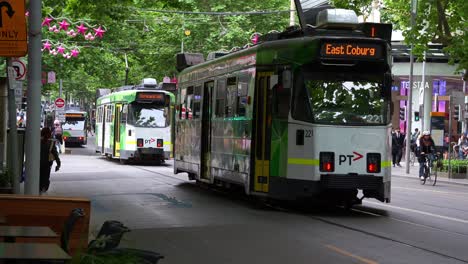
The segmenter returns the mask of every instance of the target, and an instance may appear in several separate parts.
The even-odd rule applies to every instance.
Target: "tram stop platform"
[[[391,168],[392,170],[392,177],[399,177],[412,178],[415,180],[419,180],[419,163],[415,163],[414,166],[410,166],[410,172],[408,175],[406,172],[406,166],[405,162],[400,162],[401,167],[397,166]],[[449,178],[444,174],[446,173],[439,173],[437,178],[437,182],[444,183],[459,185],[463,185],[468,186],[468,179],[459,179]]]

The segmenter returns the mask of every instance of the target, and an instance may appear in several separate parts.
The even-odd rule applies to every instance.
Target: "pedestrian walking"
[[[52,129],[52,138],[55,139],[57,151],[60,153],[62,152],[61,150],[61,146],[63,143],[63,130],[61,124],[59,120],[55,120],[54,122],[54,126]]]
[[[402,153],[404,142],[404,136],[397,127],[392,135],[392,159],[393,167],[397,166],[401,167],[400,162],[402,157]]]
[[[56,164],[55,171],[59,170],[61,166],[61,163],[58,152],[55,146],[55,140],[52,139],[52,135],[51,131],[47,126],[41,130],[40,166],[40,193],[44,193],[49,189],[50,183],[50,178],[51,168],[55,159]]]

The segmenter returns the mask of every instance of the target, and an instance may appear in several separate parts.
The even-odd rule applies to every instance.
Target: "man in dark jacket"
[[[61,163],[55,144],[54,140],[51,139],[51,131],[48,127],[41,129],[40,156],[40,193],[44,193],[49,189],[50,181],[50,174],[52,166],[54,161],[56,162],[56,166],[55,171],[58,171],[60,169]]]
[[[392,135],[392,159],[393,167],[397,166],[401,167],[400,163],[402,156],[402,151],[404,143],[405,138],[404,134],[400,133],[400,131],[397,127]]]

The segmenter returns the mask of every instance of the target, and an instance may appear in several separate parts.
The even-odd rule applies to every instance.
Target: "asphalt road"
[[[439,183],[435,186],[420,185],[417,179],[394,177],[392,184],[392,204],[383,204],[376,200],[364,200],[364,204],[349,211],[342,208],[328,208],[312,205],[289,205],[279,204],[260,206],[241,194],[220,190],[203,188],[187,180],[186,174],[174,175],[171,162],[163,166],[145,166],[123,165],[95,155],[91,142],[89,147],[72,147],[70,155],[62,155],[62,171],[53,174],[50,195],[85,196],[92,200],[91,228],[94,235],[104,220],[120,220],[133,230],[124,237],[121,245],[157,251],[166,256],[162,263],[253,263],[257,264],[304,263],[468,263],[468,186]]]

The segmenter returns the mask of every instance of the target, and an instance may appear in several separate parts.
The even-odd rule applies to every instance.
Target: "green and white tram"
[[[154,79],[147,78],[142,85],[121,87],[118,91],[106,94],[97,99],[96,110],[96,151],[110,158],[119,159],[123,164],[129,161],[142,162],[148,162],[159,164],[172,157],[173,139],[173,111],[175,98],[172,93],[162,90],[158,90]]]
[[[87,113],[83,111],[73,110],[66,110],[65,115],[65,121],[62,125],[63,133],[63,139],[66,144],[72,144],[87,145]]]
[[[390,47],[391,25],[367,23],[359,24],[353,11],[341,10],[346,15],[337,23],[321,20],[318,27],[291,28],[284,32],[267,35],[257,45],[203,62],[203,58],[194,54],[178,54],[179,79],[176,112],[176,131],[174,165],[174,173],[187,172],[190,179],[210,184],[243,186],[247,194],[289,200],[311,197],[351,204],[360,203],[363,198],[374,198],[384,202],[390,202],[391,168],[391,58]],[[324,10],[317,17],[324,18],[334,18]],[[362,190],[363,197],[358,198],[358,190]],[[354,21],[343,23],[350,16]]]

